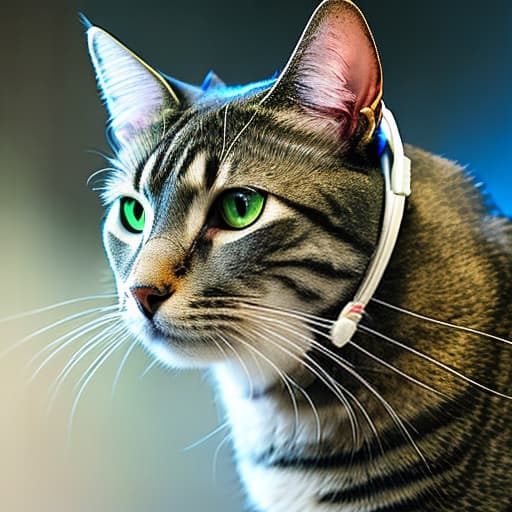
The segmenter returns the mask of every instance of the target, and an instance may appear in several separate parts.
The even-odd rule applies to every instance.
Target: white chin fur
[[[220,361],[219,352],[216,347],[212,348],[207,342],[203,343],[199,341],[181,343],[178,339],[174,343],[172,338],[155,330],[143,316],[135,305],[128,303],[125,315],[125,322],[136,339],[139,340],[142,346],[163,365],[175,369],[195,369],[208,368],[212,363]]]

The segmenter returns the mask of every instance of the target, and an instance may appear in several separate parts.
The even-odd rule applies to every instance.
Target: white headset
[[[410,195],[411,189],[410,159],[405,156],[403,145],[397,125],[393,115],[382,102],[382,117],[380,126],[387,145],[381,157],[381,163],[385,184],[384,213],[381,231],[377,246],[362,282],[352,301],[346,304],[331,329],[331,339],[335,346],[341,347],[348,343],[354,334],[366,308],[381,281],[390,259],[397,240],[404,212],[406,197]],[[390,156],[392,156],[392,164],[390,170]]]

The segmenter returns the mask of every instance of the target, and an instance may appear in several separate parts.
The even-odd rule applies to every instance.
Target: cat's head
[[[380,62],[371,33],[360,11],[347,0],[326,0],[316,10],[290,60],[278,78],[244,86],[227,87],[213,74],[198,88],[160,74],[99,27],[89,26],[87,32],[90,53],[109,116],[108,135],[116,153],[103,195],[107,208],[103,231],[104,244],[115,278],[120,302],[131,330],[162,362],[176,366],[204,366],[218,362],[243,381],[248,373],[257,387],[266,387],[279,379],[281,370],[293,375],[300,367],[301,356],[315,343],[325,343],[302,313],[335,316],[359,284],[376,244],[381,213],[383,182],[378,163],[374,131],[381,107],[382,83]]]

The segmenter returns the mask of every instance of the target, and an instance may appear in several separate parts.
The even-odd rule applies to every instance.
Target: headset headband
[[[386,142],[386,146],[381,156],[381,163],[385,184],[384,213],[380,237],[375,251],[362,282],[353,299],[343,308],[331,330],[331,340],[338,347],[342,347],[350,341],[355,332],[367,305],[381,281],[395,247],[403,217],[406,197],[411,194],[410,183],[410,159],[406,157],[398,128],[393,115],[382,102],[382,118],[380,124],[380,130]],[[392,156],[392,164],[390,170],[390,156]]]

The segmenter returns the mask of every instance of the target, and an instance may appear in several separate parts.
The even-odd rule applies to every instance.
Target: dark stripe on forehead
[[[206,190],[210,190],[214,183],[218,175],[220,165],[219,158],[215,155],[213,155],[208,158],[206,165],[205,174],[205,180]]]
[[[135,172],[134,179],[134,186],[135,190],[139,191],[141,184],[141,180],[143,173],[145,167],[150,158],[152,158],[155,154],[155,161],[153,165],[153,169],[158,168],[165,153],[164,147],[161,142],[155,149],[137,168]]]
[[[166,171],[173,156],[182,154],[184,150],[190,141],[186,141],[183,148],[178,147],[171,150],[173,144],[180,132],[184,130],[193,116],[189,113],[180,115],[180,117],[170,120],[169,123],[170,128],[151,154],[157,153],[157,158],[153,166],[153,170],[150,174],[151,179],[150,182],[160,180],[162,171]],[[148,159],[146,159],[137,170],[135,178],[135,185],[137,189],[140,187],[140,181],[144,167]]]
[[[177,147],[170,151],[170,148],[164,152],[165,158],[161,159],[158,167],[155,165],[156,172],[150,182],[155,183],[162,179],[165,179],[170,167],[174,167],[179,161],[179,167],[173,170],[177,179],[181,179],[185,178],[187,173],[198,154],[203,150],[206,149],[200,140],[190,139],[184,143],[183,148]],[[218,175],[219,165],[219,158],[215,155],[210,155],[206,161],[204,174],[205,176],[205,184],[207,191],[211,188]]]
[[[198,149],[196,144],[194,144],[194,141],[188,141],[187,145],[180,151],[179,159],[181,160],[179,168],[175,169],[175,172],[177,179],[183,178],[187,171],[190,167],[197,155]]]

